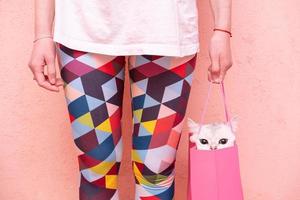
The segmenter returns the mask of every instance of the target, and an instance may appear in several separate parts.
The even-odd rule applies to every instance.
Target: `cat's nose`
[[[217,146],[210,146],[210,149],[213,150],[217,149]]]

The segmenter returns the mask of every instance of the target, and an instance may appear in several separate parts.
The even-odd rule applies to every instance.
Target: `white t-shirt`
[[[71,48],[84,51],[113,55],[137,55],[146,54],[172,56],[182,56],[194,54],[199,51],[198,22],[198,12],[196,0],[55,0],[55,14],[53,40]]]

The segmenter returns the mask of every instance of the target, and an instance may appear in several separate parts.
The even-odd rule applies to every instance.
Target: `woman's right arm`
[[[34,38],[38,40],[34,42],[31,55],[28,65],[33,74],[34,78],[40,87],[53,91],[59,91],[58,86],[64,85],[61,79],[56,77],[56,70],[55,65],[56,51],[55,44],[52,37],[44,37],[47,36],[52,36],[52,28],[55,11],[55,0],[35,0],[35,15]],[[44,72],[45,64],[47,67],[47,76]]]

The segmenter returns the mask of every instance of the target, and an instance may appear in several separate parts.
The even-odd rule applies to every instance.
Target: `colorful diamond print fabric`
[[[124,72],[126,64],[126,57],[92,53],[71,49],[57,42],[57,53],[61,76],[64,82],[64,92],[75,145],[83,152],[78,156],[80,175],[79,200],[119,200],[118,177],[123,150],[121,125],[124,84]],[[196,61],[196,54],[182,57],[143,55],[128,56],[128,61],[130,81],[130,91],[132,99],[132,118],[133,126],[131,155],[132,159],[132,169],[135,179],[135,200],[173,200],[175,181],[174,182],[176,153],[180,138],[191,86],[192,77]]]

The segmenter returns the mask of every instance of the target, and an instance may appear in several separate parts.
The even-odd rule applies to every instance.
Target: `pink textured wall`
[[[240,151],[241,172],[246,200],[300,200],[300,138],[299,134],[300,126],[300,60],[299,56],[300,50],[300,11],[300,3],[296,0],[255,0],[251,1],[234,1],[232,31],[233,29],[232,47],[234,58],[234,66],[227,75],[226,80],[227,95],[231,112],[238,115],[240,119],[240,129],[237,137]],[[12,0],[8,1],[0,1],[0,77],[1,81],[0,92],[0,119],[1,123],[0,146],[0,200],[77,200],[78,169],[76,156],[77,152],[72,140],[63,93],[52,93],[40,88],[33,82],[31,73],[27,67],[27,63],[31,50],[33,31],[33,1]],[[188,116],[198,119],[203,102],[207,87],[206,70],[208,63],[207,46],[212,27],[212,20],[209,8],[208,0],[199,2],[201,37],[201,52],[198,58],[197,69],[188,110]],[[122,199],[133,199],[133,178],[130,166],[130,132],[126,131],[124,135],[124,158],[121,170],[120,185]],[[180,143],[176,168],[176,199],[185,200],[185,194],[187,167],[187,135],[185,130]],[[207,120],[223,119],[223,112],[217,86],[215,88],[210,104]],[[127,122],[124,126],[125,130],[130,129],[129,109],[125,107]],[[127,92],[126,105],[129,105]]]

